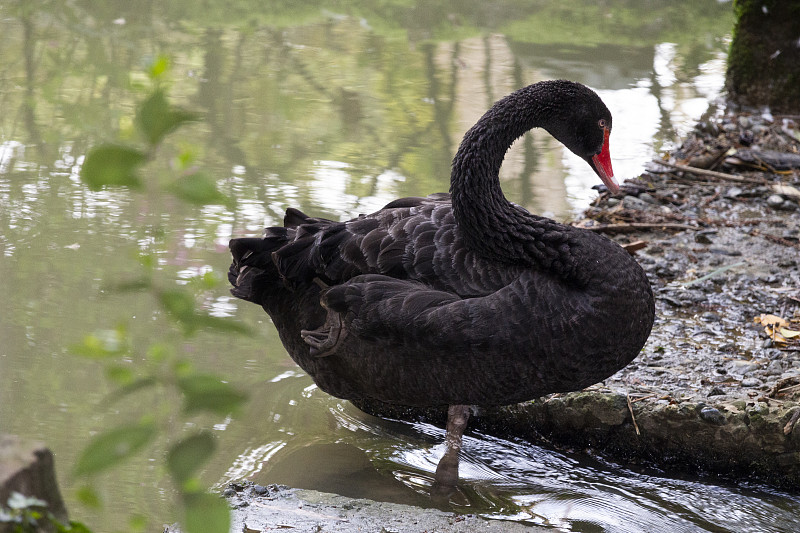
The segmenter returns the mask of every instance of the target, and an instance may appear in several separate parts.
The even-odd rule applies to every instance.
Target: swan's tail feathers
[[[233,260],[229,269],[228,278],[232,286],[231,292],[235,297],[261,305],[263,301],[264,291],[272,284],[279,282],[279,277],[272,259],[272,253],[285,244],[289,238],[286,228],[280,227],[266,228],[264,238],[244,238],[232,239],[229,244]]]
[[[340,277],[340,268],[336,268],[337,260],[341,255],[341,249],[349,234],[345,229],[345,224],[321,219],[308,218],[306,222],[296,227],[294,240],[276,250],[272,255],[273,260],[281,277],[290,288],[303,284],[310,283],[316,278],[329,285]]]

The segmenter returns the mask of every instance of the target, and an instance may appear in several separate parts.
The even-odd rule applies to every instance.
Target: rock
[[[745,129],[749,128],[752,124],[750,119],[748,117],[744,116],[739,116],[737,120],[738,124],[740,128]]]
[[[349,533],[354,531],[420,533],[426,532],[453,533],[469,532],[486,533],[548,533],[553,529],[505,520],[488,520],[477,513],[455,515],[451,512],[408,505],[362,499],[355,499],[329,493],[281,487],[269,500],[247,491],[229,499],[229,503],[233,508],[230,531],[288,531],[294,533],[310,533],[323,531],[327,533]],[[170,533],[178,531],[170,528]]]
[[[699,417],[704,420],[713,424],[718,425],[724,425],[726,422],[724,415],[717,409],[713,407],[708,406],[704,404],[700,403],[696,407]]]
[[[618,205],[620,202],[621,201],[617,198],[608,198],[608,200],[606,202],[607,205],[611,207]]]
[[[697,232],[694,237],[695,242],[696,242],[700,244],[713,244],[713,241],[706,234]]]
[[[743,376],[751,373],[759,368],[759,365],[747,360],[734,360],[729,362],[726,366],[727,371],[732,374]]]
[[[790,200],[784,200],[786,201],[782,202],[778,209],[786,211],[793,211],[797,209],[798,205]]]
[[[730,199],[734,199],[740,196],[743,192],[742,188],[736,187],[731,187],[725,192],[724,197]]]
[[[778,194],[773,194],[768,197],[766,201],[768,206],[775,209],[780,208],[784,202],[784,198]]]
[[[23,441],[16,436],[0,434],[0,501],[4,506],[13,492],[18,492],[24,496],[39,499],[48,503],[47,510],[63,523],[68,521],[67,512],[57,483],[52,452],[41,443]],[[52,528],[43,527],[41,531],[51,531]],[[0,527],[1,532],[6,530]]]
[[[648,209],[649,204],[646,202],[634,196],[625,196],[622,202],[623,207],[634,210],[644,210]]]
[[[651,204],[655,204],[656,202],[655,198],[650,194],[645,192],[643,192],[637,197],[642,201]]]
[[[754,378],[750,377],[752,378],[746,378],[741,381],[741,386],[750,388],[754,387],[758,387],[762,385],[762,382],[758,379]]]

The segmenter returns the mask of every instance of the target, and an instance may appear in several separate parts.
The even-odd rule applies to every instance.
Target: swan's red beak
[[[588,162],[593,169],[598,175],[611,193],[617,193],[619,190],[619,185],[614,176],[610,157],[609,142],[610,130],[604,127],[604,141],[600,153],[591,157]]]

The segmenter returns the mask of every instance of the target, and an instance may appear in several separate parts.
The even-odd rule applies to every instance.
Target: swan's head
[[[619,185],[613,174],[609,148],[609,139],[612,127],[611,113],[596,93],[584,85],[564,80],[553,82],[553,90],[549,91],[552,105],[548,123],[544,126],[551,134],[571,151],[586,161],[612,193],[619,192]]]

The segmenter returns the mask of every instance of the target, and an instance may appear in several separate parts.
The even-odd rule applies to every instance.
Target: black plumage
[[[234,296],[262,305],[272,319],[291,357],[327,392],[340,398],[411,406],[500,405],[529,400],[548,393],[578,390],[608,377],[634,359],[646,341],[654,320],[654,299],[643,269],[620,246],[603,236],[537,216],[505,199],[497,176],[505,154],[514,140],[533,127],[542,127],[591,165],[611,190],[616,190],[607,149],[612,116],[597,95],[583,85],[562,80],[533,84],[498,101],[466,134],[452,164],[451,193],[395,200],[377,212],[342,223],[309,216],[295,209],[287,210],[284,227],[267,228],[264,237],[231,240],[233,260],[229,275]]]

